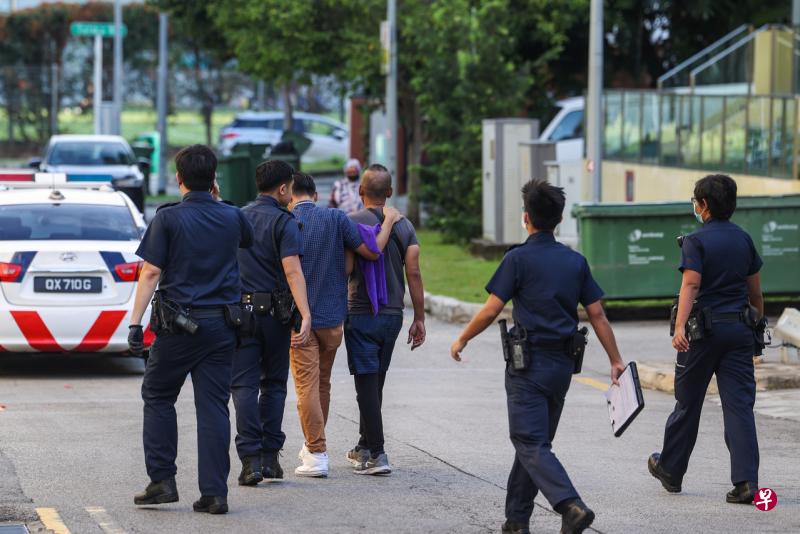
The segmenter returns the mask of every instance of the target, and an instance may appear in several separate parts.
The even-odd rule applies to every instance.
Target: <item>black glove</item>
[[[145,350],[143,329],[142,325],[130,325],[128,339],[130,353],[136,356],[141,356]]]

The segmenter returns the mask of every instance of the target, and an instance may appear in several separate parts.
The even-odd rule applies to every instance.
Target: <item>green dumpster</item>
[[[141,159],[147,162],[147,165],[139,165],[141,171],[144,177],[144,190],[146,195],[150,195],[150,177],[152,172],[157,171],[157,169],[153,167],[152,160],[152,155],[154,152],[154,148],[149,144],[145,142],[133,142],[131,147],[137,159]]]
[[[609,299],[661,298],[674,296],[680,288],[680,275],[677,270],[680,259],[680,251],[676,240],[677,236],[692,232],[699,227],[692,215],[692,208],[689,202],[610,204],[577,204],[572,213],[577,218],[581,251],[589,261],[593,274]],[[797,267],[800,263],[800,195],[776,197],[740,197],[733,221],[743,227],[751,236],[764,261],[762,272],[762,284],[765,293],[776,295],[800,294],[800,277],[797,273]]]
[[[255,180],[254,173],[251,172],[251,158],[246,154],[234,152],[233,154],[221,157],[218,162],[217,173],[217,179],[220,189],[220,195],[224,200],[228,200],[239,206],[244,206],[255,198],[256,194]]]
[[[158,132],[152,131],[142,133],[136,136],[134,143],[145,143],[151,146],[153,150],[150,155],[151,172],[156,173],[158,169],[160,153],[160,137]]]

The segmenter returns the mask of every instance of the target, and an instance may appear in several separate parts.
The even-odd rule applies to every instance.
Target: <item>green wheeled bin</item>
[[[139,161],[137,162],[139,167],[142,172],[144,179],[144,191],[145,195],[150,195],[150,175],[158,169],[153,167],[152,156],[155,150],[149,143],[139,141],[131,144],[131,147],[135,155]]]
[[[581,252],[586,256],[594,276],[605,292],[607,299],[636,299],[672,297],[679,291],[681,277],[677,270],[680,260],[680,250],[676,240],[678,236],[690,233],[700,227],[693,217],[691,202],[679,202],[620,204],[577,204],[572,212],[577,219]],[[739,197],[737,209],[732,219],[751,235],[757,250],[764,260],[761,279],[764,293],[775,295],[800,295],[800,275],[797,267],[800,263],[800,195],[772,197]]]
[[[256,195],[255,179],[254,174],[251,170],[251,159],[247,154],[235,152],[228,156],[224,156],[219,159],[217,170],[217,180],[220,190],[221,197],[241,207],[252,201]]]

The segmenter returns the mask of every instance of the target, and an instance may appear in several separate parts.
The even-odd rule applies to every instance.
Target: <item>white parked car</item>
[[[584,134],[583,130],[584,118],[584,97],[573,97],[558,101],[556,104],[559,110],[540,135],[539,140],[556,143],[556,160],[560,162],[578,160],[584,158]]]
[[[97,352],[120,353],[127,351],[128,325],[141,264],[135,253],[145,228],[144,218],[129,197],[107,185],[81,185],[66,182],[66,175],[31,173],[0,173],[0,352]],[[145,339],[148,346],[154,338],[148,328]],[[149,308],[144,318],[148,323],[150,314]]]
[[[321,115],[301,112],[295,112],[293,116],[293,130],[303,134],[313,142],[303,156],[303,161],[308,162],[323,161],[335,158],[346,159],[348,152],[348,132],[345,124]],[[245,112],[237,115],[232,123],[222,128],[220,132],[219,149],[223,155],[229,155],[237,144],[244,143],[278,144],[283,134],[283,112]]]

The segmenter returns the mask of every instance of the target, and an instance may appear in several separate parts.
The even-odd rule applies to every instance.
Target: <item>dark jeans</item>
[[[236,414],[237,435],[235,440],[238,455],[242,460],[246,457],[259,455],[262,451],[277,451],[283,448],[286,436],[281,430],[286,398],[289,367],[290,327],[282,324],[270,316],[256,315],[257,326],[255,336],[244,339],[241,346],[234,356],[231,388]]]
[[[510,521],[527,524],[533,512],[534,499],[540,490],[553,507],[566,500],[579,497],[562,465],[551,450],[551,443],[554,438],[564,404],[564,400],[570,384],[574,363],[566,354],[555,352],[534,352],[530,368],[523,371],[506,370],[506,383],[510,437],[516,452],[507,487],[506,518]]]
[[[673,476],[676,481],[680,481],[687,470],[690,456],[696,441],[703,402],[712,374],[716,375],[723,412],[725,442],[730,454],[731,464],[731,480],[733,484],[748,481],[758,484],[759,452],[753,411],[756,389],[753,364],[753,331],[742,323],[715,323],[711,337],[691,343],[688,353],[679,353],[676,361],[675,384],[676,405],[666,424],[664,442],[660,462],[664,469]]]
[[[360,436],[358,447],[369,449],[374,458],[384,452],[384,439],[381,410],[384,384],[396,341],[402,327],[402,315],[350,315],[345,323],[344,332],[350,370],[354,377],[360,416],[359,432]]]
[[[151,348],[141,388],[144,408],[143,441],[147,471],[152,482],[160,481],[175,475],[178,437],[175,403],[188,373],[192,375],[197,423],[199,486],[202,496],[227,496],[227,479],[230,467],[229,453],[230,429],[228,402],[230,397],[231,367],[236,341],[235,332],[220,319],[199,319],[199,329],[195,335],[163,334],[157,337]]]

